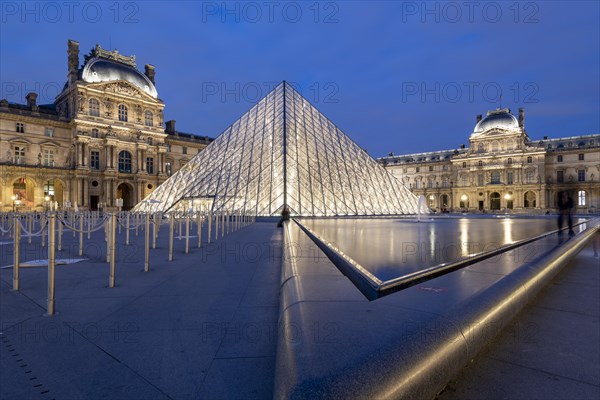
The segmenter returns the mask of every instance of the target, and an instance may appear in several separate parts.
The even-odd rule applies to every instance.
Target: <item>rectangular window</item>
[[[514,177],[514,173],[512,172],[507,172],[507,184],[513,184]]]
[[[153,138],[149,137],[147,139],[147,144],[149,145],[153,145]]]
[[[170,162],[166,162],[168,163],[165,163],[165,170],[167,175],[170,176],[172,175],[172,167]]]
[[[467,186],[468,182],[468,180],[467,176],[463,176],[462,179],[462,186]]]
[[[557,158],[557,162],[563,162],[563,157],[562,155],[558,155]]]
[[[420,171],[420,167],[416,167],[416,173],[419,173]]]
[[[183,146],[182,149],[182,154],[187,154],[187,147]]]
[[[24,125],[25,124],[18,122],[16,124],[16,132],[19,133],[24,133]]]
[[[147,157],[146,160],[146,169],[148,174],[154,174],[154,169],[153,164],[154,166],[154,161],[152,157]]]
[[[429,166],[429,171],[433,171],[434,169],[434,167],[433,166]]]
[[[99,138],[99,133],[98,129],[92,129],[91,132],[92,138]]]
[[[584,155],[585,154],[581,153],[578,155],[578,159],[581,161],[585,160],[584,159]]]
[[[43,160],[44,165],[47,166],[54,166],[54,150],[48,149],[44,149]]]
[[[578,170],[578,181],[581,182],[585,182],[585,170]]]
[[[564,171],[558,171],[556,172],[557,176],[557,183],[563,183],[564,181]]]
[[[90,168],[92,169],[99,170],[100,168],[100,152],[98,151],[91,151],[90,156]]]
[[[46,127],[45,130],[45,136],[49,137],[53,137],[53,132],[54,132],[53,128],[49,127]]]
[[[14,149],[14,160],[15,164],[24,164],[25,162],[25,147],[21,146],[15,146]]]
[[[478,186],[483,186],[484,184],[484,174],[478,174]]]
[[[170,144],[166,144],[167,152],[171,152],[171,145]]]
[[[531,184],[529,183],[534,183],[534,176],[533,172],[527,172],[526,175],[526,183]]]
[[[501,183],[500,172],[498,171],[494,171],[492,172],[491,173],[491,184],[499,184]]]

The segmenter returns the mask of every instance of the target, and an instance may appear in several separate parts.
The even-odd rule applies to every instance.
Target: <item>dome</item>
[[[520,129],[518,121],[516,117],[511,114],[509,109],[499,109],[488,112],[486,117],[479,122],[477,124],[474,130],[474,133],[482,133],[488,131],[492,129],[513,130],[518,130]]]
[[[86,82],[92,83],[124,80],[136,86],[152,97],[157,98],[157,91],[153,83],[144,75],[131,66],[105,59],[96,57],[87,62],[82,73],[82,79]]]

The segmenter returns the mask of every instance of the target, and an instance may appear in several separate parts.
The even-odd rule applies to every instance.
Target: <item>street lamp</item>
[[[12,211],[14,214],[15,210],[15,201],[17,197],[17,196],[13,194],[12,196],[11,194],[12,204]]]

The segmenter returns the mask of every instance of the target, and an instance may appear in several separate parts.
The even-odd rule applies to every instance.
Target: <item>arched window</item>
[[[494,141],[492,144],[492,152],[498,152],[499,148],[499,145],[497,141]]]
[[[481,166],[479,167],[483,166],[483,161],[479,160],[481,161],[478,161],[478,166]]]
[[[119,153],[118,160],[118,168],[119,172],[127,173],[131,173],[131,153],[129,153],[129,152],[124,150]]]
[[[478,152],[482,153],[483,152],[485,151],[485,148],[483,143],[479,143],[478,146]]]
[[[92,116],[98,116],[100,115],[99,110],[99,101],[96,99],[92,99],[94,98],[90,99],[88,103],[89,105],[89,115]]]
[[[118,117],[119,121],[127,122],[128,120],[128,110],[126,106],[122,104],[121,103],[118,107]]]
[[[512,164],[513,161],[511,157],[510,156],[507,160],[507,164]]]
[[[146,112],[145,110],[145,125],[148,126],[153,126],[153,114],[151,111],[147,110]]]
[[[578,206],[585,206],[586,204],[586,192],[584,191],[578,191],[578,197],[577,195],[578,201]]]
[[[533,160],[531,156],[528,156],[527,159],[527,163],[532,163]]]
[[[524,207],[527,208],[535,208],[536,206],[536,196],[534,192],[530,191],[529,191],[524,194]]]

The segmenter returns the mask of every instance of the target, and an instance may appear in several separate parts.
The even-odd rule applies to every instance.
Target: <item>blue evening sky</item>
[[[532,139],[600,133],[600,1],[459,1],[455,2],[387,1],[346,1],[166,2],[157,1],[37,2],[1,1],[0,42],[0,98],[23,103],[27,91],[40,91],[39,103],[50,103],[67,78],[67,38],[79,41],[82,58],[96,43],[127,55],[136,54],[140,71],[147,62],[155,65],[158,96],[166,103],[165,119],[176,119],[177,130],[215,137],[282,79],[294,84],[305,97],[375,158],[391,152],[398,154],[455,148],[466,142],[475,125],[475,116],[500,106],[511,108],[516,115],[519,107],[526,107],[526,129]]]

